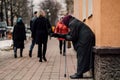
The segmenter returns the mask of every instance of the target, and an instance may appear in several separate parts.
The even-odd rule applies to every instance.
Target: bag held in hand
[[[67,41],[67,48],[71,48],[71,41]]]

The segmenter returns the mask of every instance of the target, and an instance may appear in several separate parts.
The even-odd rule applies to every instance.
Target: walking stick
[[[64,49],[63,56],[65,56],[65,72],[64,77],[66,77],[66,72],[67,68],[66,70],[67,66],[67,62],[66,53],[66,41],[64,41]]]

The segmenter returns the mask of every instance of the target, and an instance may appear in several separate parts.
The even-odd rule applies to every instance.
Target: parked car
[[[13,27],[14,26],[7,26],[6,33],[7,40],[8,39],[12,39]]]
[[[6,30],[7,26],[6,22],[0,22],[0,33],[4,33]]]
[[[13,30],[13,26],[7,26],[6,31],[8,32],[9,30],[12,34]]]
[[[7,26],[6,22],[0,22],[0,38],[3,37],[1,38],[5,37],[6,33],[6,30]]]

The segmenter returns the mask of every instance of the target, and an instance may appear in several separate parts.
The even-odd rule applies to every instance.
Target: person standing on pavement
[[[58,33],[58,34],[67,34],[68,33],[68,28],[63,24],[62,19],[63,19],[63,17],[60,18],[60,20],[57,23],[56,27],[55,27],[55,30],[54,33]],[[65,49],[66,48],[66,40],[64,38],[58,38],[59,41],[59,49],[60,49],[60,54],[62,54],[62,52],[63,52],[63,55],[65,55],[65,53],[66,51],[65,50],[67,50]],[[62,51],[63,50],[63,51]]]
[[[14,57],[17,58],[17,49],[20,48],[20,57],[23,57],[22,52],[23,54],[24,44],[24,40],[26,40],[26,35],[25,26],[23,22],[21,17],[20,16],[17,20],[17,22],[15,26],[14,26],[12,38],[13,39],[13,43],[14,49],[13,47],[14,51]]]
[[[93,32],[89,27],[89,26],[84,23],[81,21],[70,15],[68,15],[64,17],[62,21],[63,21],[63,22],[70,30],[70,32],[69,33],[64,35],[60,34],[52,34],[52,36],[56,37],[60,37],[65,38],[65,39],[73,42],[73,44],[74,48],[77,53],[77,72],[73,75],[70,76],[71,79],[76,79],[83,78],[83,73],[84,73],[90,70],[90,68],[93,72],[93,78],[94,76],[94,55],[92,51],[93,46],[95,46],[95,36]]]
[[[31,36],[35,39],[35,43],[38,44],[38,57],[40,58],[39,61],[40,62],[42,62],[42,58],[44,61],[47,61],[46,56],[47,44],[48,38],[49,30],[51,30],[51,26],[49,21],[46,17],[45,19],[45,12],[42,10],[40,10],[38,14],[38,17],[33,24],[33,34],[32,35],[34,36]]]
[[[34,21],[37,19],[37,11],[34,12],[34,16],[30,21],[30,26],[31,34],[32,34],[33,31],[32,30]],[[32,51],[35,45],[35,39],[33,37],[32,40],[29,51],[29,57],[32,57]],[[32,36],[33,35],[31,35],[31,36]]]

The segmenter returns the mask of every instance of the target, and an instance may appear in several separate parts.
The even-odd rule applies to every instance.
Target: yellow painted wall
[[[106,46],[119,47],[120,45],[120,8],[119,10],[120,4],[120,0],[108,0],[110,1],[106,0],[93,0],[93,15],[89,20],[87,17],[85,23],[90,26],[91,29],[95,32],[96,40],[96,46]],[[74,16],[80,19],[81,21],[82,17],[82,0],[74,0]],[[88,5],[87,7],[86,14],[88,18]],[[88,4],[88,0],[85,1],[87,1],[86,4]],[[79,11],[78,9],[80,9],[80,13]]]
[[[102,0],[101,3],[101,30],[102,28],[101,33],[101,38],[102,36],[101,40],[101,42],[102,40],[101,45],[112,46],[120,46],[120,0],[112,0],[106,1],[108,0]]]
[[[82,13],[81,15],[82,12],[82,8],[81,10],[82,6],[82,2],[81,4],[82,0],[74,0],[73,4],[74,2],[74,12],[73,16],[81,20],[82,18]]]
[[[94,27],[94,29],[96,40],[96,46],[101,46],[101,16],[100,11],[101,13],[101,4],[100,6],[101,0],[93,0],[93,10],[92,23]],[[90,23],[90,20],[92,19],[88,19],[88,23]]]

